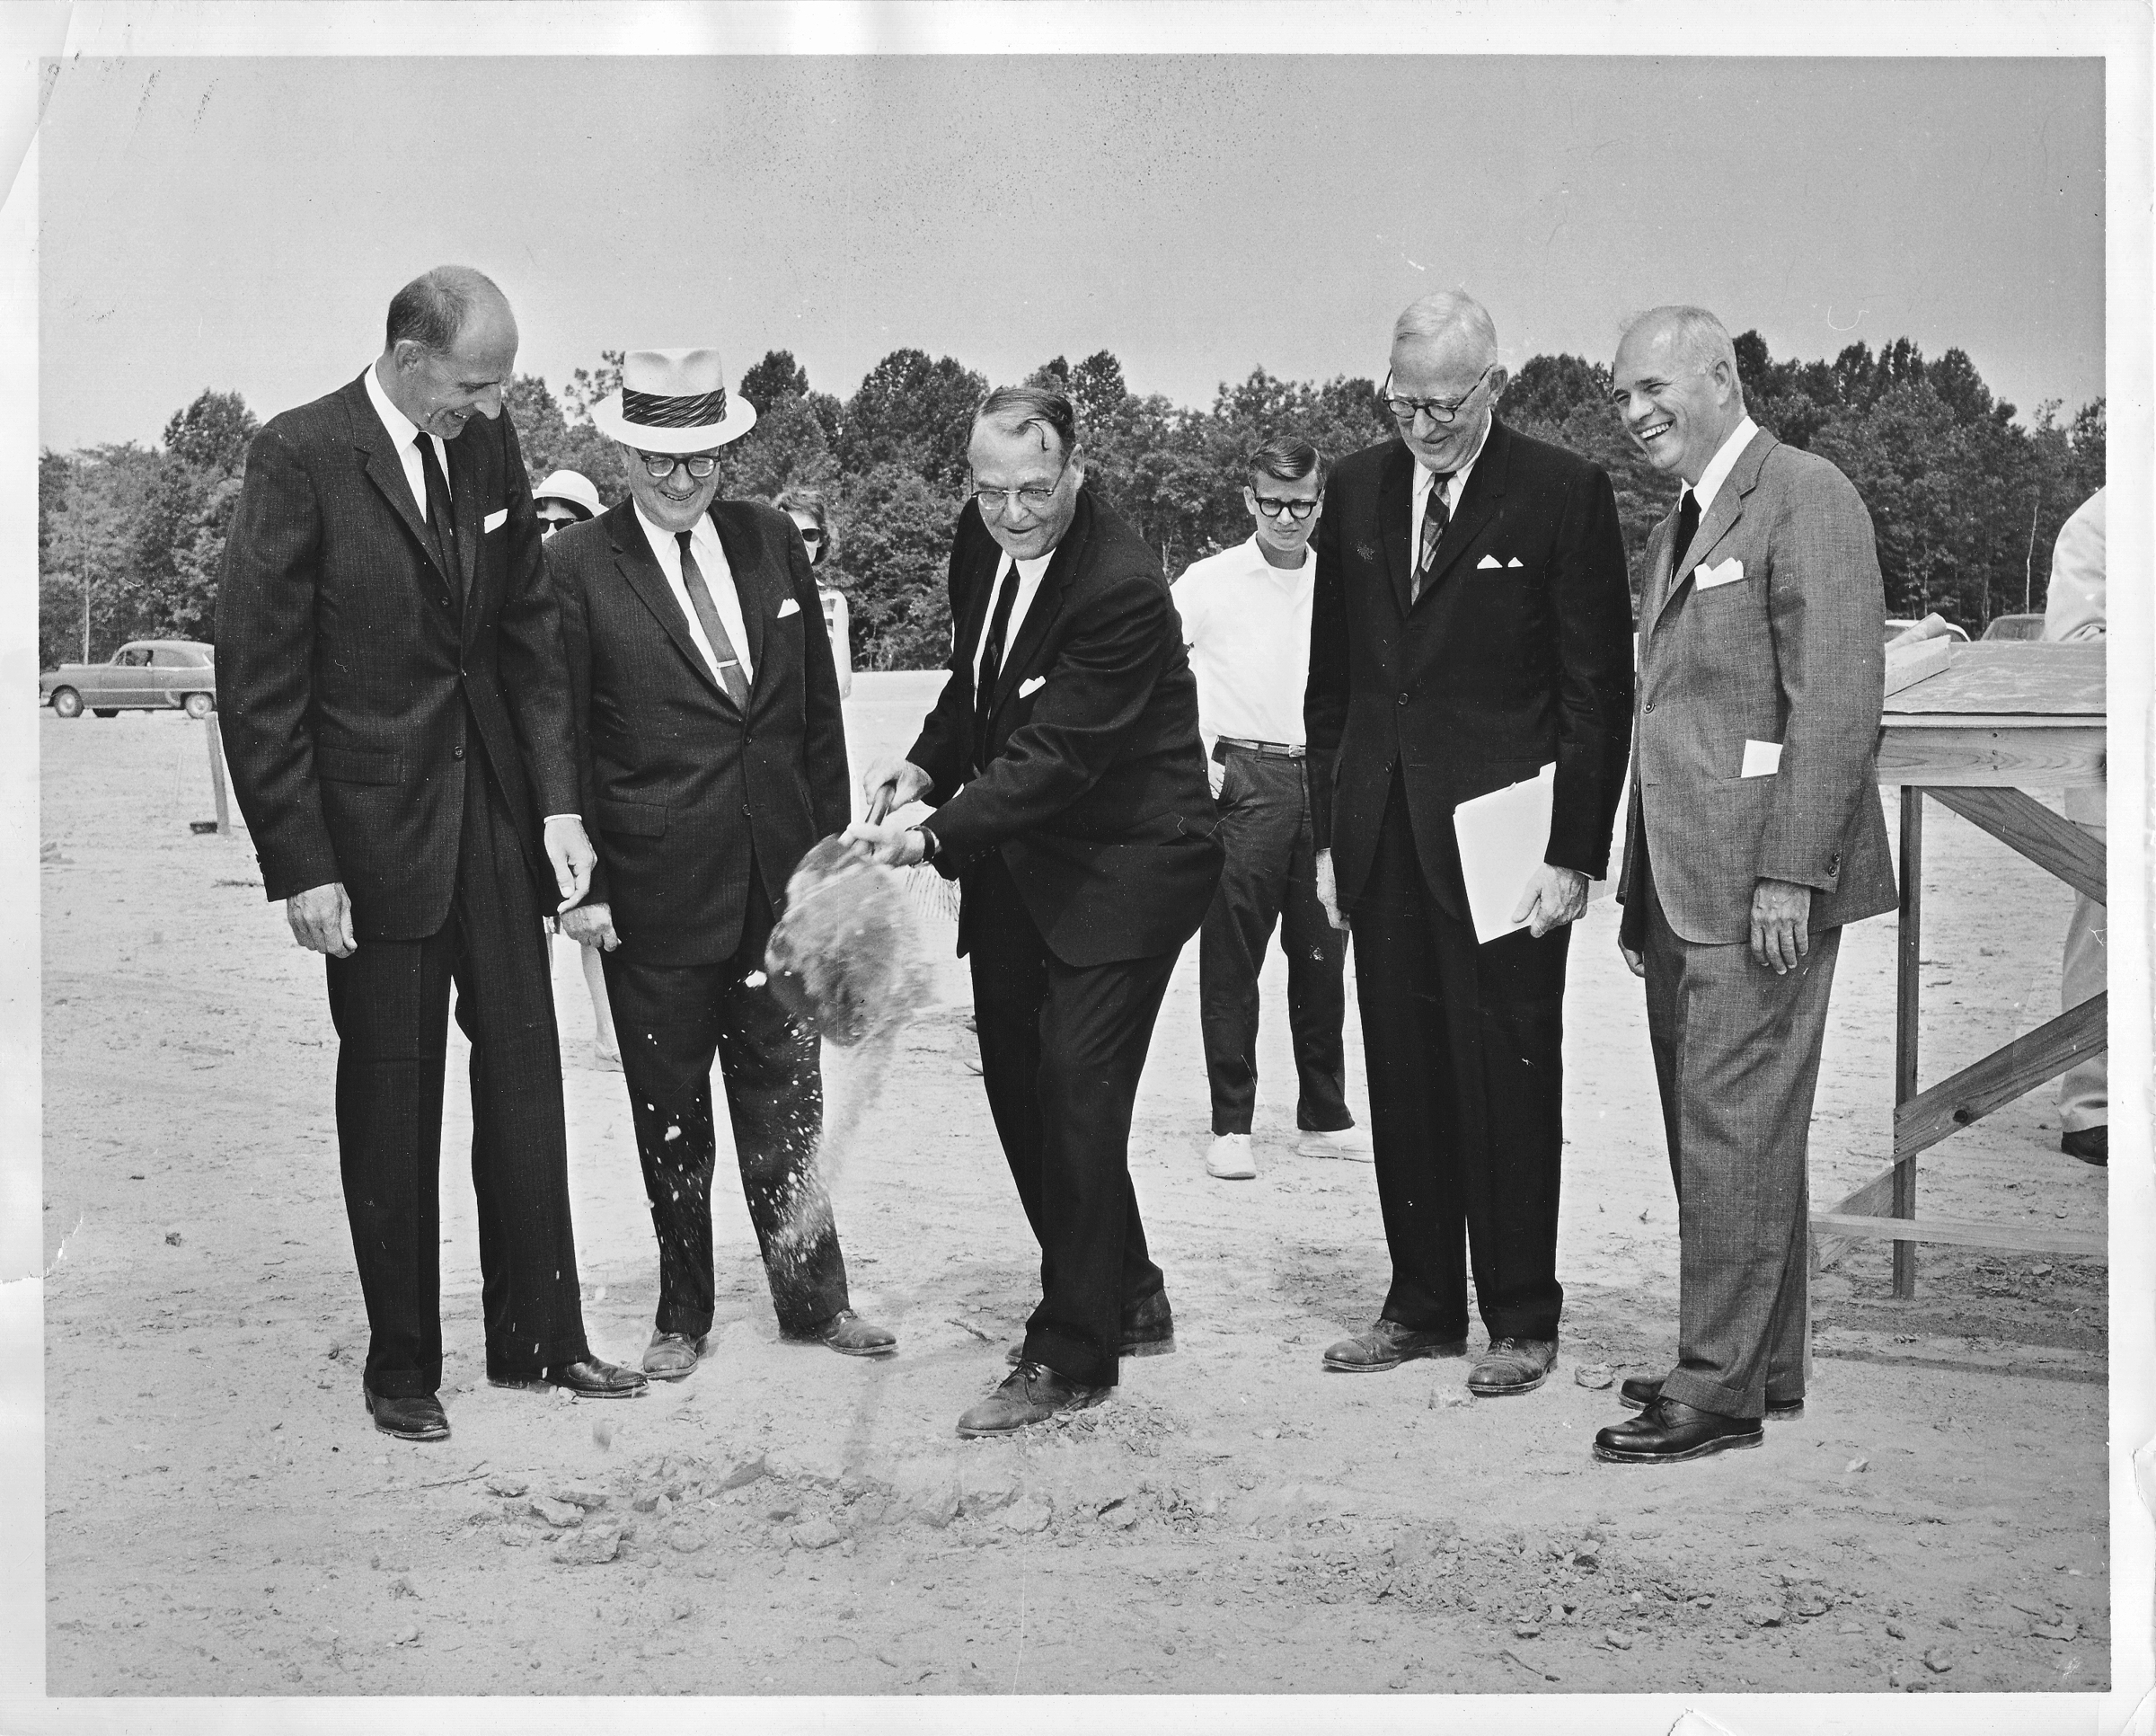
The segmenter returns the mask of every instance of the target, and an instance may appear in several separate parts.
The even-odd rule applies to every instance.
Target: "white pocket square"
[[[1045,685],[1045,678],[1036,677],[1021,681],[1018,690],[1019,696],[1022,698],[1029,696]]]
[[[501,527],[506,521],[507,512],[506,508],[488,514],[483,520],[482,534],[490,534]]]
[[[781,606],[776,612],[775,618],[783,618],[800,613],[800,606],[797,599],[789,598]]]
[[[1506,565],[1510,568],[1521,568],[1524,563],[1516,556],[1509,559]]]
[[[1701,589],[1714,588],[1741,580],[1745,575],[1741,561],[1732,557],[1718,565],[1704,565],[1694,570],[1695,588]]]
[[[1498,569],[1504,564],[1494,556],[1486,554],[1478,563],[1478,570]]]
[[[1781,744],[1748,739],[1745,741],[1739,778],[1749,778],[1777,775],[1782,751]]]

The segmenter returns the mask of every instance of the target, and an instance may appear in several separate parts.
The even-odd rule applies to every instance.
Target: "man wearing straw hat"
[[[743,1186],[783,1336],[865,1357],[892,1352],[895,1336],[853,1313],[841,1249],[814,1163],[823,1114],[817,1037],[788,1017],[764,979],[764,953],[791,872],[814,841],[845,828],[851,809],[838,682],[808,557],[791,518],[760,501],[719,500],[719,451],[755,425],[755,406],[729,391],[714,349],[631,350],[618,391],[593,410],[596,425],[623,447],[632,498],[549,539],[548,561],[561,602],[582,801],[594,823],[599,856],[588,901],[563,917],[563,932],[601,952],[661,1262],[655,1331],[641,1366],[654,1378],[683,1379],[696,1368],[715,1308],[710,1195],[716,1146],[710,1076],[715,1054],[724,1080]]]

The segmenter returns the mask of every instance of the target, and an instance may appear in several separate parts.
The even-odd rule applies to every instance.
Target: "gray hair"
[[[1726,362],[1742,400],[1742,385],[1733,341],[1724,324],[1712,312],[1698,306],[1669,305],[1650,309],[1628,320],[1621,330],[1621,345],[1642,327],[1659,327],[1666,336],[1673,357],[1703,372],[1711,370],[1717,362]]]
[[[487,297],[506,305],[506,298],[492,281],[473,268],[455,265],[438,266],[407,284],[393,296],[387,314],[385,349],[393,350],[398,341],[409,339],[433,351],[449,350],[475,306]]]
[[[1434,291],[1409,304],[1396,319],[1392,337],[1394,344],[1405,339],[1454,341],[1475,350],[1484,363],[1495,362],[1498,351],[1494,322],[1482,306],[1461,289]]]
[[[992,421],[1009,433],[1022,432],[1029,428],[1054,434],[1066,459],[1078,449],[1079,438],[1076,413],[1069,396],[1052,388],[1021,385],[996,387],[985,395],[976,408],[973,425]]]

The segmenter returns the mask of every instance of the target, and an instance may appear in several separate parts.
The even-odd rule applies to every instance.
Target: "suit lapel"
[[[415,503],[399,454],[394,450],[361,381],[357,380],[348,388],[347,409],[353,445],[364,455],[363,467],[367,476],[404,523],[423,556],[437,575],[446,579],[427,526]]]
[[[1431,572],[1427,576],[1422,595],[1425,600],[1439,589],[1445,575],[1475,542],[1496,512],[1504,494],[1510,448],[1510,433],[1495,418],[1470,472],[1458,506],[1443,532]]]
[[[1380,543],[1388,576],[1403,620],[1410,607],[1412,571],[1412,496],[1417,464],[1406,444],[1397,443],[1385,460],[1379,484],[1377,509]]]
[[[1082,490],[1071,526],[1056,548],[1038,589],[1030,602],[1016,638],[1007,648],[1000,667],[992,704],[998,710],[1011,699],[1024,669],[1038,651],[1059,609],[1061,598],[1091,530],[1091,500]]]
[[[713,675],[690,633],[687,622],[650,547],[632,501],[623,501],[606,515],[617,571],[672,641],[692,671],[730,710],[735,709],[733,701]]]
[[[1763,429],[1746,444],[1703,516],[1681,565],[1670,573],[1660,607],[1665,611],[1674,599],[1690,576],[1737,525],[1743,514],[1745,499],[1756,487],[1765,456],[1777,442]]]
[[[708,514],[720,542],[732,578],[747,642],[747,655],[755,676],[750,686],[752,702],[764,669],[764,635],[768,615],[782,601],[782,588],[774,584],[750,546],[743,527],[729,523],[729,515],[721,513],[720,501],[715,500]]]

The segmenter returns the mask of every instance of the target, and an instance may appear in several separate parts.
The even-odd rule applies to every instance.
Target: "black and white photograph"
[[[216,4],[24,6],[8,26],[6,669],[0,1443],[10,1520],[0,1730],[912,1730],[2047,1732],[2156,1730],[2156,1188],[2151,1138],[2152,18],[2146,4],[1772,5]]]

